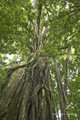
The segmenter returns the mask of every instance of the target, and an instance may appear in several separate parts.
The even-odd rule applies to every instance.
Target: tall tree
[[[80,87],[78,84],[78,88],[74,90],[74,86],[79,83],[79,73],[80,67],[78,66],[79,62],[79,55],[80,46],[79,48],[80,39],[79,31],[80,21],[80,12],[79,14],[80,8],[79,1],[75,1],[71,0],[71,1],[65,0],[67,1],[49,0],[35,0],[33,4],[30,0],[16,0],[12,1],[9,0],[5,1],[1,1],[0,6],[1,4],[1,20],[2,18],[0,29],[1,27],[0,45],[1,49],[0,50],[0,69],[1,75],[0,73],[1,78],[0,103],[0,120],[39,120],[58,120],[60,113],[63,120],[67,120],[68,118],[73,119],[72,115],[71,118],[69,114],[77,114],[77,118],[79,119],[79,110],[75,108],[79,107],[79,102],[76,102],[75,95],[77,91],[80,96],[79,89],[80,91]],[[14,59],[7,64],[5,61],[6,57],[5,58],[6,54],[14,54]],[[6,77],[5,82],[3,79]],[[74,105],[74,110],[72,109]],[[71,98],[72,95],[72,100]]]
[[[53,98],[51,90],[50,77],[50,73],[48,59],[47,57],[43,57],[38,53],[42,44],[42,39],[41,34],[42,36],[41,27],[41,19],[42,5],[42,1],[36,1],[35,10],[31,3],[30,1],[29,3],[24,9],[24,6],[18,6],[23,8],[24,13],[26,10],[27,14],[27,19],[31,32],[33,28],[35,30],[31,33],[34,35],[30,36],[31,42],[29,39],[30,45],[31,55],[28,56],[28,58],[26,58],[25,65],[20,66],[10,69],[9,69],[5,83],[2,85],[0,97],[0,119],[3,120],[11,120],[9,119],[17,120],[21,119],[26,120],[26,119],[31,120],[31,119],[36,120],[44,119],[51,120],[51,119],[54,120],[55,119],[55,115],[53,118],[52,113],[54,113],[55,112],[54,107]],[[15,79],[13,81],[11,76],[14,71],[23,67],[23,69],[19,71],[19,72]],[[25,30],[26,29],[22,26],[18,28],[21,33],[24,34]],[[37,9],[37,13],[38,12],[36,16],[36,23],[34,22],[33,15]],[[25,42],[27,42],[24,38],[23,41],[21,40],[20,42],[20,44],[22,44],[23,49],[24,47]],[[14,39],[19,36],[15,34]],[[26,33],[24,37],[28,38]],[[16,10],[14,10],[15,15],[16,14]],[[16,43],[14,43],[15,44],[18,42],[15,40]],[[16,25],[19,26],[19,23]],[[13,42],[13,40],[12,39],[12,44]],[[6,8],[9,9],[9,8],[10,7]],[[34,52],[34,54],[31,53]],[[7,43],[8,45],[8,40]],[[25,17],[24,15],[23,17]],[[23,42],[21,43],[21,41]],[[14,36],[14,33],[13,34]]]

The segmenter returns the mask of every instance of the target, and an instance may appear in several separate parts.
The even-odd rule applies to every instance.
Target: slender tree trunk
[[[47,61],[41,57],[39,57],[33,65],[29,65],[29,67],[22,68],[22,69],[15,78],[13,81],[10,77],[5,87],[3,89],[0,94],[0,120],[56,120],[55,115],[52,114],[55,114],[53,99],[52,92],[51,93],[50,75],[49,66],[48,62],[44,62]]]
[[[68,49],[68,53],[66,61],[66,68],[65,66],[66,70],[65,69],[66,73],[65,71],[65,77],[64,88],[66,99],[67,102],[67,90],[68,84],[67,86],[69,74],[69,61],[70,57],[71,47]]]
[[[66,101],[65,94],[62,84],[61,77],[58,65],[57,64],[56,58],[54,58],[54,65],[56,77],[57,83],[59,94],[61,106],[62,114],[62,120],[67,120],[66,109]]]

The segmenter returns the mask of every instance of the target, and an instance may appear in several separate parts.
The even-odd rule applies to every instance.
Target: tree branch
[[[9,69],[7,75],[7,77],[11,76],[14,71],[20,69],[20,68],[29,67],[31,65],[32,66],[34,64],[36,59],[34,59],[34,60],[26,64],[22,65],[12,68]]]
[[[39,35],[40,23],[41,13],[42,9],[42,5],[41,0],[37,0],[39,1],[38,13],[37,20],[38,32]]]

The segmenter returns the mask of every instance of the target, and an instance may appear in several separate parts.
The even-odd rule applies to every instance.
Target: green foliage
[[[60,105],[58,93],[57,88],[57,84],[55,79],[53,63],[53,58],[56,56],[59,67],[62,79],[62,83],[64,84],[66,71],[66,63],[68,55],[67,50],[71,47],[70,57],[69,64],[68,88],[69,92],[68,93],[68,104],[67,109],[68,113],[75,114],[77,114],[77,118],[79,118],[80,108],[80,100],[79,102],[80,96],[80,29],[80,4],[79,0],[64,0],[66,1],[60,0],[62,1],[56,0],[42,0],[42,11],[40,25],[40,32],[42,32],[44,28],[48,31],[41,36],[43,37],[39,40],[43,45],[40,50],[39,48],[39,53],[43,56],[47,56],[50,62],[50,66],[52,82],[52,86],[53,90],[56,110],[57,112],[57,105],[59,110],[60,109]],[[33,22],[36,29],[37,28],[37,24],[38,9],[39,5],[38,0],[35,0],[35,4],[33,5],[32,6],[31,0],[1,0],[0,5],[0,20],[1,18],[0,25],[0,88],[4,81],[7,74],[7,72],[6,68],[10,68],[19,65],[17,64],[8,64],[14,61],[16,61],[17,56],[19,56],[19,60],[25,61],[26,57],[27,57],[31,54],[34,54],[35,51],[32,51],[32,41],[35,37],[35,31],[33,27]],[[6,62],[7,59],[6,54],[10,55],[14,54],[14,58],[8,62]],[[43,97],[44,95],[44,89],[43,92]],[[15,72],[14,77],[16,74]],[[70,118],[73,119],[73,117]]]

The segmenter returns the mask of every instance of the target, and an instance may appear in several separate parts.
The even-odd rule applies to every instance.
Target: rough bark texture
[[[56,120],[55,115],[53,114],[55,114],[53,102],[53,98],[51,90],[50,79],[50,75],[49,66],[48,62],[45,62],[45,60],[43,58],[39,57],[33,65],[29,65],[29,67],[22,68],[18,74],[13,81],[11,78],[10,78],[5,86],[5,90],[4,87],[0,94],[0,120]]]

